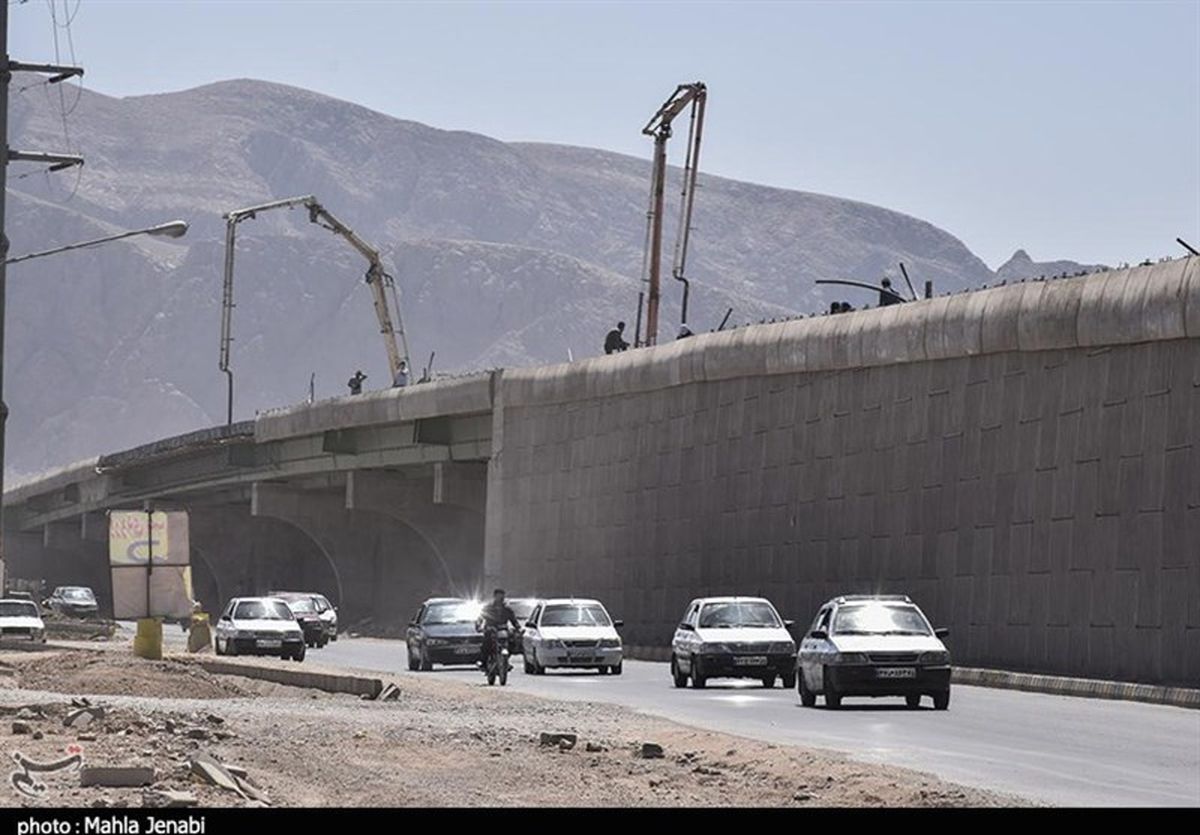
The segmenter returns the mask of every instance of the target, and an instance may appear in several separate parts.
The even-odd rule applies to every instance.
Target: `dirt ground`
[[[0,735],[9,751],[43,763],[80,753],[85,765],[136,764],[155,768],[154,789],[190,791],[200,805],[353,806],[527,806],[992,806],[1021,804],[1012,798],[950,784],[919,772],[855,762],[827,752],[768,744],[684,726],[610,705],[554,701],[458,681],[404,678],[397,701],[366,701],[229,676],[212,676],[180,661],[148,662],[123,653],[65,650],[0,656]],[[0,805],[141,806],[147,789],[80,788],[76,771],[41,775],[44,794],[33,799],[15,792],[8,773],[0,790]],[[189,773],[189,758],[201,753],[246,771],[249,797],[199,782]],[[84,695],[106,715],[82,730],[63,726],[73,698]],[[542,744],[542,732],[576,734],[574,746]],[[643,758],[643,743],[661,746],[662,758]]]

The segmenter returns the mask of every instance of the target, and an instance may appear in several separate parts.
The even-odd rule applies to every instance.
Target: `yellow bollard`
[[[188,653],[196,653],[206,651],[211,648],[212,640],[209,615],[203,612],[193,612],[188,637]]]
[[[142,618],[137,621],[137,629],[134,641],[133,651],[135,656],[152,660],[162,660],[163,637],[162,632],[162,621],[157,618]]]

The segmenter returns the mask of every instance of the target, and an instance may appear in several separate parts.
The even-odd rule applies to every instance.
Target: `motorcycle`
[[[484,664],[484,670],[489,686],[494,685],[498,679],[501,686],[507,685],[508,673],[511,669],[510,660],[509,638],[507,630],[490,628],[485,631],[485,645],[488,649],[487,658]]]

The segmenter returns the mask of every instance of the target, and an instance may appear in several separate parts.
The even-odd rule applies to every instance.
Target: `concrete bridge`
[[[786,615],[803,622],[832,594],[868,591],[909,593],[939,625],[950,626],[956,660],[969,665],[1200,686],[1200,259],[1190,258],[1087,276],[1023,283],[878,309],[751,327],[564,365],[516,369],[280,410],[238,426],[171,439],[48,475],[5,494],[8,573],[105,585],[104,510],[155,502],[190,510],[198,589],[205,603],[274,585],[320,587],[341,601],[347,615],[403,620],[427,593],[476,591],[498,580],[515,593],[597,595],[626,623],[626,643],[639,647],[664,646],[687,601],[700,593],[768,594]]]

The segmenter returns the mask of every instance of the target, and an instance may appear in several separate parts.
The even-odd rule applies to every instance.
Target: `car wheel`
[[[623,662],[610,666],[609,670],[610,674],[618,676],[622,674]]]
[[[318,641],[317,648],[323,648],[327,645],[329,640],[327,636],[324,636]]]
[[[910,694],[905,696],[906,704],[908,708],[913,709],[918,708],[920,704],[921,696],[918,694]]]
[[[306,655],[306,649],[304,645],[301,645],[296,652],[292,653],[292,658],[297,662],[303,662]]]
[[[943,711],[948,709],[950,698],[950,689],[945,690],[934,694],[933,697],[934,709]]]
[[[420,670],[425,672],[432,671],[433,667],[433,664],[427,653],[426,649],[423,645],[420,650]]]
[[[523,660],[524,674],[534,674],[534,668],[529,658],[525,657]]]
[[[672,654],[671,661],[671,674],[675,688],[681,688],[686,687],[688,680],[688,676],[680,672],[676,657]]]
[[[692,656],[690,665],[691,671],[691,684],[693,689],[704,689],[706,685],[706,679],[701,670],[700,660],[695,656]]]
[[[506,686],[508,675],[508,658],[502,656],[498,675],[500,686]]]
[[[796,686],[799,696],[801,704],[805,707],[815,707],[817,695],[809,690],[806,684],[804,676],[802,671],[797,671],[796,680]]]
[[[226,648],[225,655],[230,656],[237,656],[237,649],[236,644],[226,639]]]
[[[796,685],[796,674],[794,670],[793,672],[786,674],[780,675],[781,685],[784,689],[793,689]]]
[[[531,654],[533,655],[532,662],[534,670],[533,671],[535,675],[545,675],[546,669],[540,662],[535,651]]]
[[[761,679],[763,688],[769,689],[774,687],[776,676],[773,674],[768,676],[765,676]]]
[[[215,655],[219,656],[223,656],[225,654],[222,648],[220,638],[216,637],[214,640],[214,651]]]

